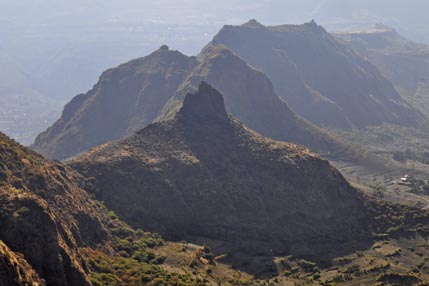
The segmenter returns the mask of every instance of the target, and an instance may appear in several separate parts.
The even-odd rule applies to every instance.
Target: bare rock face
[[[33,149],[49,158],[64,159],[73,156],[90,148],[109,141],[119,139],[132,134],[151,123],[180,84],[186,77],[195,64],[195,58],[186,56],[176,51],[169,50],[167,46],[163,46],[145,58],[136,59],[112,69],[108,70],[102,74],[98,83],[89,92],[77,96],[65,106],[62,116],[55,124],[36,138]]]
[[[41,279],[46,280],[46,285],[71,285],[89,285],[86,273],[86,267],[77,247],[92,245],[106,238],[107,233],[103,226],[103,211],[89,198],[88,194],[77,186],[80,180],[75,173],[60,164],[50,162],[33,152],[21,146],[0,133],[0,238],[12,251],[21,253]]]
[[[183,105],[180,111],[181,116],[187,118],[187,117],[191,120],[224,120],[228,117],[227,114],[223,98],[218,92],[205,82],[202,82],[199,87],[198,93],[190,94],[185,97]]]
[[[30,265],[26,262],[24,258],[13,252],[0,240],[0,285],[15,286],[36,286],[41,285],[42,281],[35,272]]]
[[[169,238],[205,243],[228,252],[265,253],[275,254],[290,253],[306,255],[320,253],[334,249],[341,249],[343,243],[353,241],[367,235],[369,215],[359,195],[327,161],[319,158],[303,147],[268,139],[252,131],[235,119],[226,115],[222,94],[203,82],[196,93],[187,95],[179,112],[170,120],[152,124],[129,138],[95,148],[72,161],[70,165],[87,176],[95,179],[96,189],[94,193],[122,218],[131,224],[152,231],[158,232]]]
[[[371,125],[389,123],[407,126],[415,126],[424,119],[422,115],[405,102],[391,84],[379,71],[375,66],[338,41],[313,21],[303,25],[286,25],[270,27],[252,21],[241,26],[224,26],[211,42],[215,45],[224,44],[251,65],[264,72],[272,82],[277,94],[288,102],[292,109],[306,119],[318,125],[323,126],[346,129],[361,128]]]

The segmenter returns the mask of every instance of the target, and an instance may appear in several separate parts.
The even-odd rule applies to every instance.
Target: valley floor
[[[429,165],[414,161],[408,161],[405,163],[399,163],[391,160],[389,166],[383,170],[369,170],[361,166],[351,164],[342,162],[332,162],[352,185],[368,194],[374,195],[379,198],[390,202],[411,205],[424,209],[429,209],[429,192],[420,185],[428,186],[429,174]],[[407,175],[413,178],[408,182],[402,182],[401,179]]]

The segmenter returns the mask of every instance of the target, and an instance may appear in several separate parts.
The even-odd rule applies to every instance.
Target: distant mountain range
[[[286,100],[293,110],[303,117],[316,124],[322,126],[345,129],[361,128],[371,125],[379,125],[383,123],[390,123],[408,126],[416,126],[423,117],[402,99],[388,80],[382,76],[375,66],[358,55],[348,47],[338,42],[327,32],[313,21],[303,25],[289,25],[266,27],[254,20],[239,26],[226,26],[213,38],[213,44],[223,44],[229,47],[251,65],[262,71],[272,80],[274,88],[279,96]]]
[[[357,1],[353,0],[320,0],[312,15],[313,18],[320,22],[331,31],[358,29],[364,27],[368,28],[378,23],[384,23],[388,25],[397,27],[404,35],[416,41],[429,43],[429,27],[423,19],[425,18],[425,12],[429,7],[428,1],[422,0],[413,0],[412,2],[402,1],[376,0],[378,1],[366,0]]]
[[[240,27],[225,26],[209,45],[196,57],[188,57],[176,51],[170,51],[166,45],[146,57],[133,60],[103,73],[98,83],[88,93],[79,95],[66,105],[61,118],[45,132],[39,135],[32,148],[50,158],[65,159],[103,143],[129,136],[154,121],[167,118],[179,108],[186,92],[193,90],[203,79],[224,93],[228,112],[240,119],[251,128],[274,139],[302,144],[325,156],[346,160],[358,161],[367,156],[359,148],[309,123],[305,119],[322,126],[350,129],[385,123],[392,123],[408,126],[416,126],[424,120],[422,115],[401,99],[389,81],[384,78],[375,67],[338,42],[322,28],[313,23],[297,26],[265,27],[253,20]],[[242,38],[243,44],[242,58],[228,48],[237,44],[234,39]],[[265,66],[268,77],[245,62],[246,57],[256,67]],[[249,36],[249,32],[254,38],[263,37],[269,45],[264,48]],[[246,47],[254,45],[255,57],[246,54]],[[321,54],[316,60],[308,61],[320,47]],[[280,44],[274,41],[273,35],[279,35],[282,50],[275,48]],[[289,109],[288,104],[304,118],[296,115]],[[307,48],[291,47],[290,42]]]
[[[195,55],[217,31],[222,23],[237,24],[251,17],[256,17],[266,23],[272,24],[282,23],[286,18],[289,23],[301,23],[313,18],[330,31],[335,31],[371,25],[380,21],[396,27],[401,33],[414,40],[429,43],[429,30],[424,21],[427,4],[424,0],[414,0],[412,6],[403,1],[303,0],[298,2],[293,0],[262,2],[250,4],[243,0],[215,2],[190,0],[180,3],[168,1],[158,1],[151,3],[128,0],[117,3],[102,1],[94,1],[62,2],[46,0],[37,0],[30,3],[18,1],[3,3],[0,13],[0,23],[4,28],[0,33],[2,40],[0,49],[12,57],[15,66],[3,69],[12,71],[16,68],[23,71],[31,78],[32,88],[21,95],[19,104],[13,104],[14,100],[5,99],[9,106],[4,110],[14,110],[13,114],[8,113],[8,117],[19,117],[20,119],[6,120],[0,119],[0,130],[27,145],[31,143],[39,132],[54,122],[55,118],[60,114],[62,105],[75,95],[91,88],[103,70],[132,58],[148,54],[162,43],[166,43],[186,54]],[[38,103],[32,100],[37,95],[43,95],[43,103],[49,107],[49,111],[41,109]],[[36,108],[21,108],[21,102],[32,104]],[[12,77],[1,77],[0,85],[8,81]],[[8,95],[0,90],[0,97],[4,98]],[[51,8],[57,13],[47,13]],[[406,9],[410,13],[402,13]],[[15,88],[24,85],[14,85]]]
[[[259,132],[272,138],[300,143],[329,156],[357,160],[364,155],[356,147],[308,123],[294,114],[283,100],[276,95],[268,78],[263,74],[255,70],[225,47],[208,47],[197,57],[188,57],[176,51],[172,51],[164,46],[145,58],[137,59],[105,72],[93,89],[86,94],[77,96],[65,107],[62,117],[50,128],[37,138],[33,147],[39,152],[50,158],[65,159],[103,143],[131,135],[149,124],[155,119],[160,120],[167,118],[179,107],[186,92],[193,89],[204,79],[226,94],[226,102],[228,111]]]
[[[343,40],[347,44],[359,53],[375,64],[388,79],[392,81],[397,89],[406,100],[425,115],[429,117],[429,46],[411,41],[401,35],[395,30],[387,26],[380,24],[368,29],[353,30],[336,34],[337,37]]]

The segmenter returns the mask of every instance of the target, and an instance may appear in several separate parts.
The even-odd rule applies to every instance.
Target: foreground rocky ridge
[[[192,286],[213,285],[215,279],[225,285],[237,285],[236,281],[237,272],[229,266],[214,261],[211,252],[200,246],[166,242],[158,235],[131,228],[99,202],[91,198],[83,188],[90,190],[95,188],[90,180],[86,180],[60,163],[49,162],[37,154],[21,146],[0,133],[0,285],[15,286],[46,286],[91,285],[95,286],[114,285],[136,286],[143,285],[187,285]],[[238,285],[249,285],[253,278],[249,275],[244,275],[242,280]],[[222,274],[211,277],[205,272],[209,268]],[[184,267],[183,263],[194,265],[194,268]]]
[[[187,95],[180,110],[172,120],[152,124],[130,138],[97,147],[72,161],[70,165],[87,176],[95,179],[96,190],[94,194],[126,221],[135,226],[158,232],[170,238],[207,243],[229,252],[242,251],[254,254],[269,251],[279,254],[284,253],[306,255],[326,252],[326,246],[335,241],[339,252],[342,244],[367,236],[371,214],[365,207],[361,197],[328,162],[319,158],[306,149],[297,145],[273,141],[257,134],[227,115],[222,95],[206,83],[202,83],[196,93]]]
[[[92,202],[87,193],[77,186],[78,176],[61,165],[47,161],[39,155],[30,151],[11,140],[4,135],[0,133],[0,239],[15,252],[23,253],[25,257],[40,277],[46,280],[47,285],[89,285],[87,278],[85,265],[83,259],[78,250],[79,246],[96,244],[107,237],[107,233],[103,225],[104,216],[102,211]]]

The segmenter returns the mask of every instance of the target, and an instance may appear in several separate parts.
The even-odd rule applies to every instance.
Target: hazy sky
[[[296,21],[309,17],[317,5],[322,0],[263,0],[259,1],[231,0],[183,0],[179,1],[167,0],[148,1],[144,0],[73,0],[30,0],[10,1],[1,0],[2,9],[1,10],[2,18],[8,21],[38,24],[45,24],[60,23],[64,24],[95,23],[105,23],[111,21],[173,24],[209,24],[241,21],[247,18],[256,18],[290,21],[284,18],[293,15]]]
[[[133,58],[146,55],[164,43],[189,55],[196,55],[224,24],[240,24],[250,19],[254,18],[266,25],[273,25],[289,23],[303,23],[314,19],[331,31],[370,26],[380,22],[390,25],[413,40],[429,43],[429,24],[427,20],[429,0],[261,0],[257,1],[243,0],[72,0],[0,0],[0,51],[9,57],[8,61],[17,63],[22,71],[28,74],[37,75],[34,81],[40,91],[47,94],[56,93],[59,87],[63,89],[61,97],[67,98],[90,87],[104,69]]]
[[[11,21],[21,20],[26,23],[61,22],[71,22],[76,24],[77,20],[86,23],[107,21],[117,18],[122,21],[133,21],[139,19],[146,21],[183,24],[211,23],[218,21],[232,21],[250,17],[256,17],[274,21],[289,22],[289,20],[298,21],[316,14],[321,11],[325,15],[333,17],[348,17],[353,14],[367,10],[365,13],[388,17],[408,18],[419,22],[419,17],[427,14],[428,0],[261,0],[257,1],[247,0],[157,0],[73,0],[0,0],[2,18]]]

